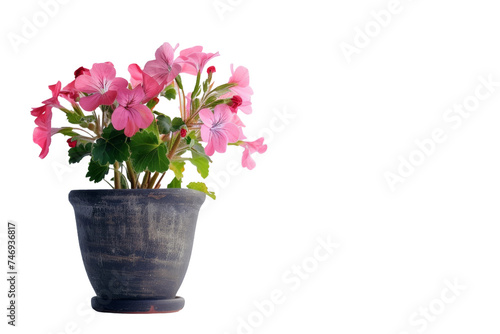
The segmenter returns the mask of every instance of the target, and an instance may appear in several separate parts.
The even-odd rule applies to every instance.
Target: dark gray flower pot
[[[74,190],[69,193],[69,200],[74,207],[80,248],[85,268],[92,286],[97,296],[92,298],[92,306],[96,311],[122,313],[161,313],[178,311],[184,307],[184,298],[176,296],[187,270],[191,254],[198,212],[205,199],[205,194],[196,190],[184,189],[157,189],[111,190]]]

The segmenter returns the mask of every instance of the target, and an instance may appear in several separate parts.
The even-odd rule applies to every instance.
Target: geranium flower
[[[231,72],[232,74],[228,82],[229,83],[235,83],[238,85],[230,88],[230,89],[233,94],[238,96],[242,99],[241,104],[238,108],[246,114],[250,114],[252,112],[251,101],[251,95],[253,95],[253,91],[249,84],[249,73],[247,68],[240,66],[234,70],[231,64]]]
[[[138,85],[142,84],[143,80],[143,72],[141,68],[136,64],[131,64],[128,66],[128,70],[131,76],[130,82],[132,86],[132,88],[134,88]]]
[[[116,98],[119,104],[112,114],[111,119],[113,125],[115,129],[120,130],[125,129],[124,133],[126,136],[131,137],[141,128],[143,129],[148,127],[154,119],[154,116],[149,108],[141,103],[145,96],[145,94],[141,86],[138,86],[132,90],[125,88],[119,90]]]
[[[207,62],[214,57],[219,56],[218,52],[214,54],[212,53],[202,53],[203,47],[199,46],[191,47],[180,52],[179,60],[182,64],[182,68],[181,73],[186,73],[196,75],[200,72],[202,72]],[[214,70],[215,73],[215,67]]]
[[[72,104],[73,107],[77,106],[76,105],[76,101],[80,96],[80,92],[76,89],[75,84],[75,80],[66,85],[60,92],[59,95],[65,99]]]
[[[145,65],[143,72],[154,78],[160,85],[167,85],[171,83],[180,72],[182,67],[176,60],[174,62],[174,53],[178,45],[174,49],[169,43],[165,43],[157,49],[155,53],[155,60],[148,61]]]
[[[145,99],[141,102],[145,103],[154,98],[157,97],[159,93],[163,90],[163,85],[160,85],[154,78],[147,74],[143,72],[143,70],[136,64],[132,64],[128,66],[128,70],[131,75],[130,81],[133,89],[139,85],[142,85],[145,95]]]
[[[263,137],[251,142],[243,142],[239,145],[245,148],[244,149],[242,160],[242,166],[247,168],[251,170],[257,165],[251,156],[251,154],[252,154],[256,152],[261,153],[259,154],[265,153],[267,149],[267,145],[263,145],[264,139]]]
[[[47,105],[43,105],[43,106],[35,108],[32,108],[31,115],[37,117],[38,117],[47,112],[48,111],[52,112],[51,111],[51,107]]]
[[[216,151],[222,153],[226,152],[226,147],[228,143],[237,142],[240,132],[238,126],[233,123],[233,115],[229,107],[224,104],[215,106],[214,112],[207,108],[200,110],[199,115],[204,124],[201,127],[201,136],[203,141],[207,142],[207,145],[205,149],[206,154],[210,156]]]
[[[246,139],[246,137],[243,133],[243,127],[246,127],[237,114],[233,113],[233,118],[232,122],[238,127],[239,131],[238,141],[242,141],[242,140]]]
[[[33,141],[40,146],[42,150],[39,156],[42,159],[46,157],[49,151],[49,147],[51,143],[51,136],[58,132],[61,128],[51,128],[52,113],[50,105],[44,113],[39,116],[35,119],[35,123],[37,126],[33,132]]]
[[[60,109],[64,108],[61,105],[58,100],[59,94],[61,90],[61,82],[59,81],[54,85],[50,85],[49,88],[52,92],[52,97],[42,102],[45,105],[47,105]]]
[[[126,88],[128,84],[126,80],[122,78],[116,78],[116,71],[112,63],[107,62],[107,63],[95,63],[90,71],[90,75],[80,75],[76,78],[75,83],[76,89],[89,95],[80,98],[80,104],[85,111],[93,111],[100,105],[112,105],[116,98],[118,89],[122,88]]]

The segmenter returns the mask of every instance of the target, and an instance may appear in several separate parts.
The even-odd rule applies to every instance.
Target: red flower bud
[[[240,96],[236,95],[231,98],[231,102],[229,105],[230,108],[233,113],[236,113],[239,106],[241,106],[242,102],[242,98]]]
[[[182,138],[186,137],[187,133],[187,130],[185,128],[181,128],[180,133],[180,134]]]
[[[82,67],[80,67],[74,72],[75,78],[76,78],[80,76],[81,75],[90,75],[90,71],[86,68]]]
[[[209,75],[215,72],[216,72],[216,68],[214,66],[210,66],[207,70],[207,72]]]
[[[73,138],[69,138],[67,141],[67,142],[69,146],[69,147],[73,148],[77,146],[77,142],[76,140],[74,141],[73,142]]]

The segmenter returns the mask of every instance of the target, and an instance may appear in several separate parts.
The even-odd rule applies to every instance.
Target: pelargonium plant
[[[242,166],[252,170],[256,166],[251,154],[265,152],[267,148],[263,138],[248,142],[242,131],[244,125],[237,112],[248,114],[252,112],[251,98],[253,91],[249,84],[249,73],[245,67],[230,68],[232,74],[226,83],[216,86],[213,79],[216,68],[211,66],[204,70],[208,62],[220,53],[204,53],[201,45],[183,50],[175,57],[176,48],[166,42],[156,50],[155,59],[147,62],[143,68],[134,63],[129,66],[130,81],[116,76],[116,71],[112,62],[96,63],[89,69],[81,67],[75,71],[75,80],[63,87],[60,81],[49,87],[53,96],[42,102],[43,106],[32,109],[31,114],[36,117],[33,141],[41,147],[40,159],[47,157],[53,134],[68,136],[69,164],[81,162],[86,156],[90,157],[86,177],[95,182],[105,181],[114,189],[159,189],[167,170],[173,171],[174,177],[168,184],[167,188],[181,188],[186,161],[194,165],[203,179],[208,176],[211,157],[215,152],[224,153],[228,145],[243,147]],[[180,115],[173,118],[155,109],[161,100],[178,100]],[[53,107],[65,113],[70,126],[54,128],[51,123]],[[186,93],[181,78],[181,74],[194,75],[196,82],[192,91]],[[187,188],[199,190],[215,198],[203,182],[190,182]],[[62,98],[71,104],[71,108],[63,107],[58,98]],[[111,169],[112,175],[109,182],[106,178]]]

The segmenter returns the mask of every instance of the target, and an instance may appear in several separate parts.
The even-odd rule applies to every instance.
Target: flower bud
[[[86,68],[82,67],[80,67],[74,72],[75,78],[75,79],[81,75],[90,75],[90,71]]]
[[[69,146],[69,147],[73,148],[77,146],[77,142],[75,139],[73,142],[73,138],[69,138],[67,141],[67,142]]]
[[[231,102],[228,104],[230,108],[233,113],[236,113],[239,106],[241,106],[242,102],[242,98],[240,96],[236,95],[231,98]]]
[[[207,68],[207,72],[210,76],[211,74],[216,72],[216,68],[213,66],[211,66]]]

